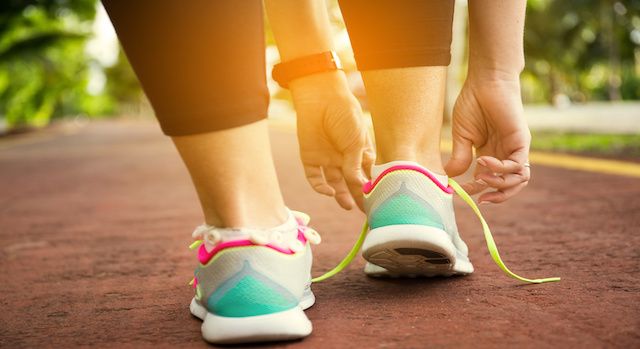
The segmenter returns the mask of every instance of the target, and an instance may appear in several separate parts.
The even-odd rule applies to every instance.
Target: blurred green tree
[[[638,75],[640,51],[640,0],[617,1],[613,0],[528,0],[525,36],[526,67],[523,78],[530,86],[529,90],[538,90],[543,93],[525,95],[530,100],[552,102],[557,95],[565,95],[574,101],[636,99],[640,99],[640,79]]]
[[[117,112],[124,112],[127,108],[134,109],[141,104],[148,104],[139,82],[123,50],[120,50],[116,64],[105,69],[106,81],[105,94],[118,103],[114,110]]]
[[[66,115],[103,113],[111,108],[109,101],[101,96],[93,96],[87,92],[88,74],[90,61],[85,52],[85,44],[91,33],[91,25],[96,12],[96,0],[9,0],[0,2],[0,119],[10,126],[25,125],[41,126],[47,124],[51,118]]]
[[[122,52],[115,66],[104,69],[106,83],[104,91],[96,95],[88,92],[89,73],[99,65],[86,54],[86,42],[91,37],[92,23],[96,14],[97,0],[0,0],[0,131],[4,125],[46,125],[52,118],[69,115],[102,115],[124,112],[122,107],[137,106],[144,98],[135,76]],[[559,96],[565,96],[574,101],[640,99],[640,0],[528,0],[525,34],[526,67],[522,76],[524,97],[526,102],[553,102]],[[337,1],[331,0],[330,7],[335,24],[340,25]],[[273,38],[267,30],[267,42],[273,45]]]

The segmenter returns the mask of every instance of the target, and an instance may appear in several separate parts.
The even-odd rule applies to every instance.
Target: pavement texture
[[[207,347],[200,335],[200,322],[187,311],[193,290],[188,286],[197,257],[188,248],[191,230],[202,221],[196,196],[176,151],[153,122],[93,122],[76,132],[55,134],[36,141],[19,142],[0,149],[0,348],[42,347],[64,348],[81,346],[126,348]],[[540,285],[525,285],[503,275],[488,255],[478,220],[460,199],[456,203],[459,227],[477,271],[469,277],[398,280],[369,279],[363,275],[361,257],[336,278],[314,285],[318,303],[307,312],[314,325],[314,333],[303,341],[262,345],[258,347],[322,348],[537,347],[579,348],[586,347],[640,348],[640,179],[544,167],[534,165],[531,186],[506,204],[482,207],[506,263],[514,271],[526,277],[562,276],[562,282]],[[323,234],[323,243],[315,248],[315,276],[333,267],[351,247],[362,224],[363,214],[341,211],[332,200],[313,193],[306,183],[298,159],[295,135],[290,131],[273,129],[273,147],[286,201],[290,207],[311,214],[313,227]]]

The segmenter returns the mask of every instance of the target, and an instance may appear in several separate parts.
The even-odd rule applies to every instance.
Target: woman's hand
[[[289,83],[298,117],[297,127],[302,161],[307,179],[316,192],[333,197],[344,209],[351,209],[356,203],[362,210],[362,185],[366,180],[363,171],[368,172],[373,160],[373,153],[359,103],[349,90],[344,72],[340,71],[332,71],[299,78]],[[267,0],[265,4],[271,26],[280,54],[281,61],[286,62],[305,56],[334,50],[331,25],[325,1],[311,0]]]
[[[356,205],[362,209],[362,185],[368,180],[365,174],[370,174],[370,168],[374,161],[375,156],[359,102],[349,90],[344,72],[340,71],[325,72],[293,80],[290,85],[297,116],[297,129],[301,158],[307,179],[314,190],[321,194],[334,197],[340,206],[348,210]]]
[[[497,203],[505,201],[523,189],[530,181],[530,169],[528,165],[528,159],[531,134],[524,118],[518,76],[503,76],[499,75],[487,78],[469,76],[454,106],[452,131],[453,149],[452,156],[445,167],[447,174],[452,177],[463,174],[470,166],[473,155],[472,146],[476,149],[477,163],[474,173],[474,181],[466,183],[462,187],[470,194],[478,193],[488,188],[497,189],[483,194],[479,198],[480,203],[490,202]]]

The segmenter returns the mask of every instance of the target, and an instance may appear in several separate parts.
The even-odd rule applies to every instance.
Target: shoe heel
[[[191,304],[190,308],[193,315],[204,320],[201,327],[203,338],[208,342],[218,344],[231,344],[257,342],[277,341],[298,339],[308,336],[312,331],[312,325],[310,321],[304,313],[303,309],[299,306],[283,311],[275,313],[255,316],[241,317],[227,317],[219,316],[209,312],[194,299]]]
[[[386,269],[391,273],[396,275],[419,276],[451,275],[455,273],[454,267],[457,259],[456,249],[451,240],[450,236],[443,230],[433,227],[418,225],[391,225],[373,229],[368,234],[363,246],[363,257],[369,262]]]

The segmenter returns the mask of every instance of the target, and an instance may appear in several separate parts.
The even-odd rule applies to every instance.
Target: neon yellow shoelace
[[[462,188],[455,180],[449,178],[449,184],[454,190],[472,209],[479,219],[482,225],[484,235],[490,255],[501,270],[509,276],[518,280],[529,283],[543,283],[561,281],[560,277],[556,277],[537,279],[531,279],[525,278],[514,273],[507,268],[500,256],[496,245],[489,227],[476,204],[473,200]],[[369,230],[368,222],[365,220],[362,230],[355,244],[345,258],[334,268],[328,272],[311,280],[313,282],[319,282],[327,279],[339,273],[349,265],[357,255]]]

